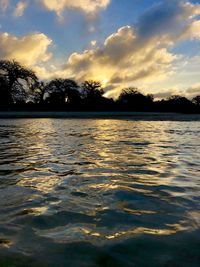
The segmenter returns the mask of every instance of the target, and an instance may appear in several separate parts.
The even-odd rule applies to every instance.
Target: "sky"
[[[56,78],[71,78],[80,83],[85,80],[92,79],[100,81],[105,89],[105,97],[117,97],[123,88],[130,87],[137,87],[144,93],[152,93],[157,98],[167,97],[174,94],[181,94],[191,98],[200,93],[200,1],[168,0],[155,1],[151,0],[0,0],[0,59],[16,60],[25,66],[34,70],[40,79],[47,81]]]

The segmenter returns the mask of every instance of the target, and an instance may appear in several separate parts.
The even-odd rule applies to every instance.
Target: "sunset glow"
[[[63,0],[59,1],[53,0],[16,1],[0,0],[0,58],[18,61],[24,65],[32,68],[41,79],[47,80],[60,77],[65,78],[72,78],[80,82],[86,79],[96,79],[102,82],[107,96],[117,97],[122,88],[129,86],[137,86],[145,93],[154,93],[156,97],[160,98],[179,93],[191,98],[199,91],[199,72],[198,67],[200,60],[199,48],[200,34],[200,4],[196,1],[184,1],[180,0],[172,1],[149,1],[127,0],[123,1],[113,0],[85,0],[73,1]]]

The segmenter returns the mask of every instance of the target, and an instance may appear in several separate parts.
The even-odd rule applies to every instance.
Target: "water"
[[[22,119],[0,120],[0,266],[27,266],[63,266],[117,266],[171,266],[200,266],[200,133],[200,121],[135,121],[130,119]]]

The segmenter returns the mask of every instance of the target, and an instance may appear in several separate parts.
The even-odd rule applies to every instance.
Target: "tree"
[[[179,105],[183,106],[186,105],[191,104],[190,100],[189,100],[185,97],[177,95],[173,95],[171,96],[166,100],[173,105]]]
[[[102,97],[104,93],[104,91],[103,91],[101,83],[99,81],[87,80],[89,81],[85,81],[82,85],[83,98],[88,100],[91,101],[97,100],[102,98]]]
[[[34,84],[33,89],[28,95],[26,103],[27,102],[29,104],[33,104],[33,105],[35,104],[39,105],[37,104],[41,104],[43,103],[43,99],[44,89],[45,85],[43,81],[39,82],[38,82]]]
[[[46,85],[44,88],[43,95],[44,101],[50,104],[57,105],[63,105],[66,103],[70,103],[70,104],[74,103],[80,99],[80,95],[79,88],[76,82],[72,80],[59,78],[60,79],[55,79],[46,84]]]
[[[77,83],[73,80],[69,79],[65,79],[65,98],[67,102],[67,103],[71,104],[75,105],[73,104],[78,104],[79,100],[80,102],[81,96],[79,89],[80,91],[80,89]]]
[[[32,88],[33,84],[37,82],[39,80],[38,79],[34,72],[21,66],[18,62],[5,60],[0,60],[0,84],[1,102],[7,101],[7,105],[13,104],[14,100],[15,99],[20,96],[21,97],[27,95],[25,90],[24,88],[26,82],[27,88],[27,90]]]
[[[193,105],[191,101],[185,97],[177,95],[171,95],[167,100],[161,101],[162,106],[164,109],[164,111],[181,112],[189,112],[193,110]]]
[[[6,105],[12,101],[11,94],[8,92],[7,87],[9,86],[7,78],[6,80],[1,74],[0,77],[0,104],[1,108],[3,106],[8,106]]]
[[[192,101],[196,106],[200,107],[200,95],[198,95],[192,99]]]
[[[122,107],[123,108],[131,110],[148,110],[151,106],[153,102],[153,96],[151,95],[144,96],[137,88],[133,87],[130,87],[128,88],[123,89],[119,97],[118,101],[119,103]]]
[[[131,87],[123,89],[120,95],[118,100],[124,103],[132,102],[137,97],[141,94],[140,93],[137,88]]]
[[[82,100],[83,106],[85,110],[102,110],[103,106],[105,108],[107,104],[105,97],[103,97],[104,91],[100,82],[98,81],[90,80],[83,82],[81,87],[82,91]]]

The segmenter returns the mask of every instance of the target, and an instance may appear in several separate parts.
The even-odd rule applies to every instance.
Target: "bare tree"
[[[102,86],[100,82],[98,81],[89,80],[87,81],[86,81],[82,84],[83,96],[85,99],[92,100],[100,98],[103,96],[104,92],[102,88]]]
[[[33,84],[37,83],[38,79],[34,72],[31,70],[27,69],[19,64],[19,63],[15,61],[1,60],[0,61],[0,86],[2,99],[6,98],[5,99],[8,101],[8,105],[12,103],[14,98],[19,96],[20,95],[21,97],[26,95],[26,90],[25,92],[24,88],[26,82],[28,89],[32,89]]]

